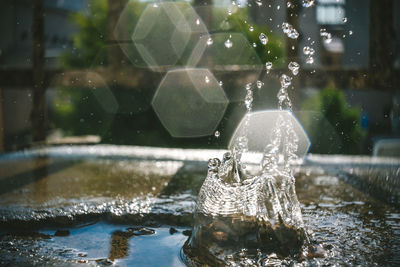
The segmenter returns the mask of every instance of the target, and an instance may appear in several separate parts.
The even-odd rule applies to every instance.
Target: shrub
[[[304,102],[301,110],[305,110],[300,117],[303,124],[312,142],[311,153],[344,154],[359,154],[365,137],[365,133],[360,126],[361,112],[359,108],[350,108],[342,91],[330,88],[325,88],[319,92],[316,96]]]

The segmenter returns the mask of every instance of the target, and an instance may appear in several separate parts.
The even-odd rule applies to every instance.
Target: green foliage
[[[361,148],[364,140],[365,134],[360,125],[361,111],[357,108],[350,108],[347,103],[343,92],[337,89],[325,88],[314,97],[308,100],[303,103],[302,109],[310,112],[302,112],[301,120],[312,142],[311,153],[348,154],[357,154],[361,152]]]
[[[98,56],[105,58],[105,55],[98,55],[99,52],[104,45],[107,39],[107,0],[89,0],[89,14],[81,13],[75,13],[71,15],[71,20],[79,29],[78,33],[73,36],[73,42],[74,50],[65,52],[61,57],[60,61],[63,67],[70,68],[81,68],[90,67],[94,61]]]
[[[50,112],[50,120],[53,125],[52,126],[63,130],[66,135],[84,135],[91,134],[103,136],[110,126],[114,115],[106,112],[94,95],[90,89],[81,88],[77,89],[73,88],[63,88],[58,91],[53,103],[53,112]]]

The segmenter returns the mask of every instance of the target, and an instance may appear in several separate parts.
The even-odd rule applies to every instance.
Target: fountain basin
[[[208,159],[223,156],[224,150],[194,150],[97,145],[93,146],[64,146],[35,149],[0,155],[0,221],[1,265],[10,264],[57,265],[72,266],[77,264],[88,265],[105,265],[114,263],[120,266],[130,265],[151,266],[162,264],[172,266],[184,265],[181,255],[181,250],[190,233],[197,194],[206,176]],[[387,158],[309,155],[302,164],[293,166],[296,179],[296,189],[302,210],[304,223],[312,238],[324,248],[326,254],[320,258],[300,259],[305,265],[324,264],[398,265],[400,261],[400,231],[399,184],[400,160]],[[270,255],[263,255],[258,260],[275,264],[297,263],[299,259],[287,258],[283,259]],[[250,263],[255,259],[238,256],[222,263]]]

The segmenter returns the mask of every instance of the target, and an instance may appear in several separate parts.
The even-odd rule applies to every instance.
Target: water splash
[[[314,5],[315,0],[302,0],[302,3],[303,7],[308,8]]]
[[[244,165],[243,155],[248,151],[250,115],[245,117],[243,132],[236,138],[230,151],[224,154],[222,160],[215,158],[210,159],[208,165],[208,174],[200,190],[195,211],[195,223],[191,237],[186,243],[183,250],[190,257],[195,250],[196,258],[201,262],[213,265],[227,263],[236,253],[242,253],[247,257],[249,248],[257,248],[258,253],[275,253],[280,256],[297,255],[301,252],[301,247],[309,243],[305,230],[299,203],[295,190],[295,182],[290,163],[298,158],[297,153],[299,140],[291,120],[279,114],[274,125],[265,125],[265,127],[273,127],[272,141],[266,145],[259,166],[248,166]],[[291,84],[292,78],[284,73],[280,78],[281,87],[277,95],[279,109],[291,111],[292,105],[287,89]],[[246,84],[245,104],[247,113],[251,113],[253,102],[252,84]],[[298,63],[291,62],[290,66],[298,71]]]
[[[324,28],[320,30],[320,35],[323,39],[324,42],[328,44],[332,42],[332,34],[326,31],[326,28],[325,30]]]
[[[273,64],[270,62],[266,62],[265,64],[267,75],[269,73],[272,68]]]
[[[285,33],[289,38],[293,39],[297,39],[299,36],[299,34],[297,30],[290,24],[286,22],[285,22],[281,25],[283,33]]]
[[[312,64],[314,63],[314,59],[313,56],[315,52],[315,50],[314,49],[308,46],[306,46],[303,48],[303,52],[305,56],[306,54],[306,63],[308,64]]]
[[[290,62],[288,65],[289,71],[290,69],[293,75],[297,75],[299,72],[300,67],[298,63],[296,62]]]

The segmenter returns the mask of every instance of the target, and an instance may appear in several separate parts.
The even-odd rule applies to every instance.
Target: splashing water
[[[293,39],[297,39],[299,37],[299,33],[298,32],[293,26],[286,22],[283,22],[281,28],[282,26],[282,30],[289,38]]]
[[[299,72],[300,67],[298,63],[296,62],[290,62],[288,65],[289,71],[290,69],[293,75],[297,75]]]
[[[320,35],[323,39],[324,42],[328,44],[332,42],[332,34],[326,31],[326,29],[321,29],[320,31]]]
[[[305,231],[299,202],[295,190],[295,180],[289,163],[296,160],[299,140],[291,121],[279,113],[275,125],[267,125],[263,127],[273,127],[271,142],[265,146],[259,166],[246,166],[242,158],[248,150],[250,116],[245,117],[243,132],[236,138],[230,151],[224,154],[222,160],[215,158],[209,160],[207,176],[199,192],[195,213],[195,223],[192,235],[183,248],[184,253],[197,263],[216,265],[225,264],[242,253],[246,258],[254,255],[260,259],[271,253],[284,257],[298,255],[309,243],[308,237]],[[281,87],[277,95],[279,109],[291,111],[292,105],[287,89],[291,84],[292,78],[284,74],[280,76]],[[252,84],[246,84],[245,105],[248,114],[252,111],[253,99]],[[298,71],[298,63],[292,62],[291,66]],[[256,249],[257,253],[252,254],[248,251]]]
[[[256,84],[258,89],[261,89],[264,84],[265,83],[259,80],[257,80]]]
[[[310,7],[314,5],[315,0],[302,0],[302,3],[303,7],[307,7],[306,8]]]
[[[306,56],[306,63],[308,64],[312,64],[314,63],[314,59],[313,56],[315,52],[316,51],[312,48],[308,46],[306,46],[303,48],[303,52]]]

